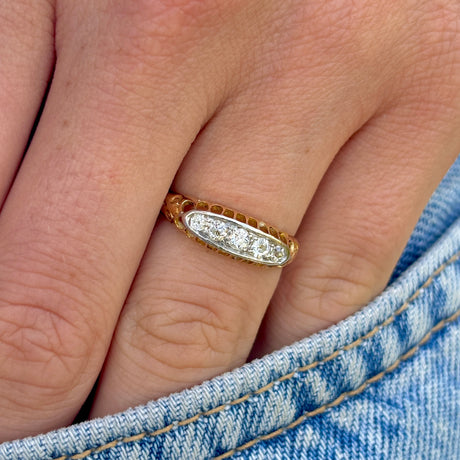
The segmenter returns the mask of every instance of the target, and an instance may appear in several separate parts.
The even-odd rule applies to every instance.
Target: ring
[[[252,264],[268,266],[283,267],[292,261],[298,251],[299,245],[297,240],[293,237],[264,222],[219,204],[212,203],[171,192],[166,197],[161,211],[168,220],[175,224],[177,228],[191,238],[211,249],[223,254]]]

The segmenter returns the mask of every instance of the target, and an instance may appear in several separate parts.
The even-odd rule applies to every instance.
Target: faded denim
[[[388,288],[365,308],[337,325],[196,387],[121,413],[38,436],[0,445],[0,459],[15,459],[197,459],[225,458],[256,459],[426,459],[459,460],[460,453],[460,159],[458,159],[428,204],[395,270]]]

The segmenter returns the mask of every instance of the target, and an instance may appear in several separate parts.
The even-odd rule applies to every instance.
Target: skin
[[[327,2],[234,0],[99,0],[17,0],[0,4],[0,200],[3,204],[0,216],[0,441],[23,437],[71,423],[100,375],[90,416],[102,416],[184,389],[331,325],[361,308],[383,289],[424,206],[460,150],[460,4],[457,0],[384,2],[332,0]],[[187,239],[158,214],[168,188],[229,206],[297,235],[301,248],[295,262],[282,270],[250,266],[216,254]],[[34,131],[33,124],[41,105],[43,110]]]

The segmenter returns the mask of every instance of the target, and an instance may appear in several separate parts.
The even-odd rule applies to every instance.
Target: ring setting
[[[252,264],[270,266],[282,267],[290,263],[298,250],[298,243],[295,238],[263,222],[218,204],[211,204],[205,201],[191,198],[175,193],[168,193],[162,211],[166,218],[175,224],[177,228],[192,238],[211,249],[232,257]]]

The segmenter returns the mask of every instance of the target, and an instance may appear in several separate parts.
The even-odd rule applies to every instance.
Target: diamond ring
[[[252,264],[281,267],[286,265],[292,261],[298,250],[299,245],[295,238],[261,221],[224,206],[189,197],[176,193],[168,193],[162,208],[162,212],[169,221],[175,224],[177,228],[196,241],[220,253]]]

